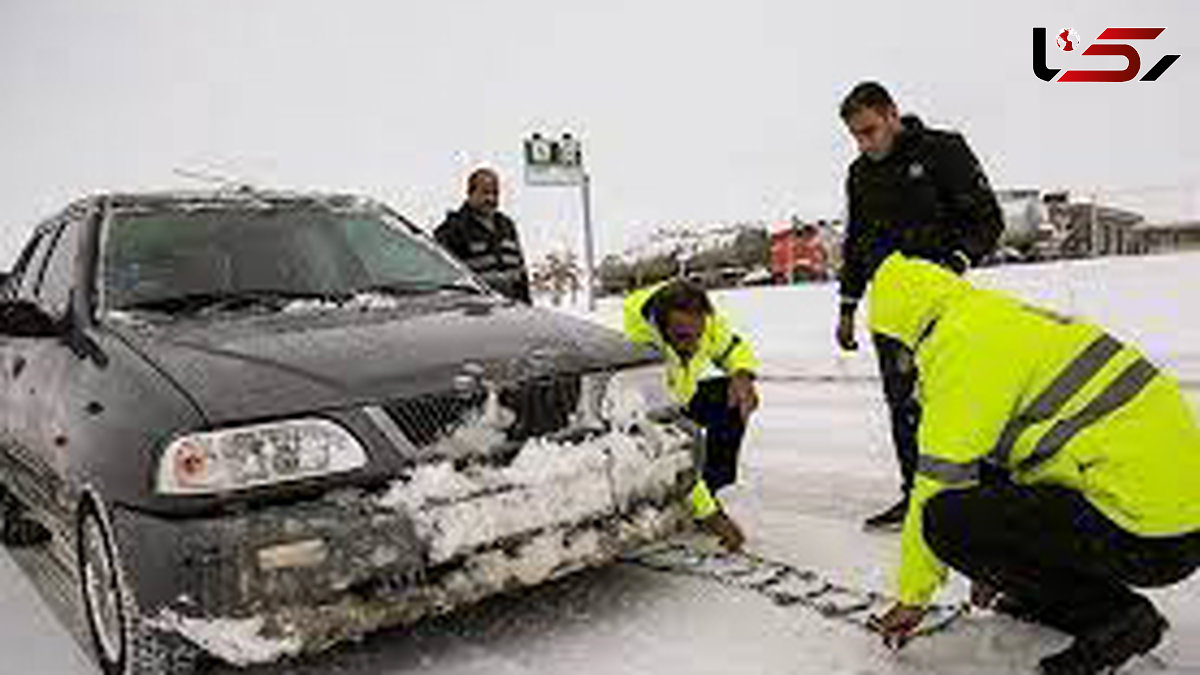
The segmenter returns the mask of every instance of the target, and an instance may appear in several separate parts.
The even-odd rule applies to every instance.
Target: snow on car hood
[[[337,309],[315,312],[297,312],[159,323],[112,322],[112,327],[194,399],[210,422],[285,415],[449,390],[466,362],[482,367],[494,381],[514,381],[551,372],[580,372],[645,361],[617,332],[557,313],[521,305],[476,301],[381,310]]]

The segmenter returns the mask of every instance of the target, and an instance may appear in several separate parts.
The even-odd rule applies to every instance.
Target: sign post
[[[546,138],[535,132],[524,143],[525,167],[525,181],[528,186],[578,186],[581,194],[585,252],[585,290],[588,311],[595,311],[595,299],[594,250],[590,202],[590,177],[583,167],[581,142],[569,133],[565,133],[558,139]]]

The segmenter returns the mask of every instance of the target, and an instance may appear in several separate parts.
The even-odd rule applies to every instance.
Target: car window
[[[351,217],[340,219],[340,228],[373,284],[397,283],[436,284],[451,283],[460,278],[463,274],[447,264],[444,254],[418,238],[382,225],[378,218]]]
[[[43,271],[41,280],[36,292],[38,303],[54,318],[64,317],[67,312],[70,300],[70,294],[75,282],[75,267],[77,244],[80,221],[71,219],[62,227]]]
[[[158,208],[117,212],[106,225],[102,264],[105,307],[114,309],[151,305],[175,298],[263,291],[328,295],[352,294],[369,286],[399,284],[434,287],[460,280],[465,273],[442,252],[424,240],[391,225],[385,216],[372,210],[337,211],[307,204],[282,207],[242,206],[182,209]]]
[[[268,222],[246,229],[240,236],[241,243],[235,254],[228,256],[230,267],[230,287],[235,290],[281,290],[297,292],[333,293],[344,290],[344,278],[353,273],[352,261],[339,238],[319,219],[298,218],[288,227],[278,227]]]
[[[36,236],[35,240],[31,241],[14,274],[16,278],[12,282],[11,287],[15,295],[15,299],[26,300],[32,302],[36,300],[36,291],[40,282],[47,256],[59,228],[52,228],[43,231]]]

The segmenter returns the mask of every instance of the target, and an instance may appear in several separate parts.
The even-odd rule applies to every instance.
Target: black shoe
[[[906,497],[888,509],[867,519],[864,523],[864,529],[868,531],[889,532],[899,531],[902,527],[908,511],[908,498]]]
[[[1145,654],[1158,645],[1168,625],[1167,621],[1146,601],[1138,604],[1079,636],[1068,649],[1040,660],[1040,670],[1043,675],[1092,675],[1116,669],[1136,655]]]
[[[5,546],[15,548],[30,547],[46,543],[51,539],[52,535],[49,529],[36,520],[20,516],[4,518],[3,526],[0,530],[0,542]]]

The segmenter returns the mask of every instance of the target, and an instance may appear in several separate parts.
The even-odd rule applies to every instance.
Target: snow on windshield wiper
[[[359,289],[357,293],[381,293],[391,295],[409,295],[428,294],[446,291],[453,291],[480,295],[485,294],[485,290],[474,284],[463,282],[429,283],[395,282],[378,284]]]
[[[173,315],[192,314],[208,311],[229,311],[252,306],[280,309],[295,300],[317,300],[337,302],[344,300],[345,296],[329,293],[273,289],[252,289],[236,291],[192,293],[129,303],[119,308],[126,310],[141,310],[165,313]]]

